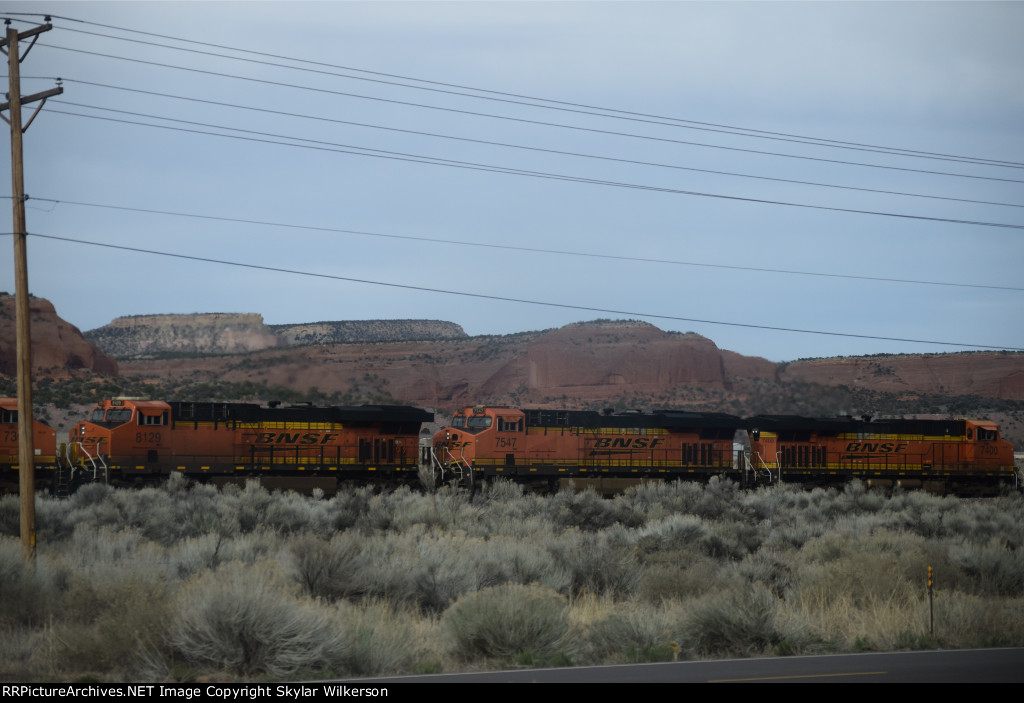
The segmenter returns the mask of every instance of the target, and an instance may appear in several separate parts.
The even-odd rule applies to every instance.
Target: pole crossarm
[[[22,97],[20,101],[22,105],[35,102],[42,100],[25,123],[22,128],[22,134],[26,131],[42,108],[47,98],[53,96],[63,94],[64,90],[62,86],[45,91]],[[10,108],[10,102],[0,103],[0,113],[4,112]],[[4,115],[0,114],[0,119],[10,124],[10,120]]]
[[[51,30],[54,27],[48,21],[47,23],[25,31],[18,34],[17,38],[19,42],[32,36],[33,40],[25,52],[18,60],[20,62],[25,58],[34,45],[39,35],[44,32]],[[7,55],[9,45],[13,43],[7,36],[0,40],[0,51]]]

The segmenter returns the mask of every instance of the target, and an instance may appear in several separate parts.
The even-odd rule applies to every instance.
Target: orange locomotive
[[[132,482],[177,471],[194,476],[262,476],[268,485],[310,489],[316,486],[332,493],[338,480],[354,478],[409,479],[417,478],[417,444],[421,423],[433,421],[433,415],[417,408],[400,406],[316,407],[309,405],[281,407],[274,403],[267,407],[249,403],[169,402],[121,398],[102,401],[94,409],[90,420],[77,423],[69,432],[69,454],[75,469],[84,473],[83,479],[111,482]],[[284,482],[281,478],[305,480]]]
[[[556,483],[560,479],[573,479],[578,487],[592,485],[600,490],[616,490],[638,479],[699,478],[735,472],[733,437],[743,423],[741,419],[727,414],[666,411],[651,414],[533,409],[523,410],[505,407],[469,406],[455,412],[451,424],[434,435],[431,459],[436,476],[468,483],[478,478],[506,477],[516,481]]]
[[[851,418],[814,419],[792,416],[761,416],[747,419],[751,446],[750,463],[754,472],[778,479],[831,482],[854,478],[866,479],[876,485],[926,486],[934,489],[955,490],[970,487],[977,488],[1016,480],[1012,445],[1000,438],[998,428],[993,422],[958,419],[940,420]]]
[[[19,486],[19,451],[18,402],[16,398],[0,398],[0,490],[16,491]],[[57,445],[55,430],[41,422],[33,421],[33,443],[35,458],[36,486],[48,485],[52,478],[52,471],[56,464]]]

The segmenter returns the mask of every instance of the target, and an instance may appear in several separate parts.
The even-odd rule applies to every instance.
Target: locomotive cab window
[[[998,430],[991,430],[983,428],[978,428],[978,441],[996,441],[998,438]]]
[[[155,415],[141,414],[140,412],[138,419],[138,424],[141,426],[163,426],[167,424],[167,412]]]
[[[522,418],[507,418],[499,417],[498,420],[497,430],[500,432],[522,432]]]

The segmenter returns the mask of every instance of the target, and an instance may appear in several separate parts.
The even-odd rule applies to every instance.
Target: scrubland
[[[331,499],[268,492],[253,483],[244,488],[188,484],[177,476],[162,487],[130,491],[89,484],[64,501],[40,496],[37,502],[38,551],[34,567],[21,562],[17,496],[0,498],[0,679],[9,681],[80,680],[126,681],[259,680],[436,672],[497,667],[554,666],[761,655],[1024,645],[1024,497],[1019,494],[972,500],[913,492],[879,495],[856,483],[837,491],[784,486],[745,492],[729,482],[646,484],[610,500],[589,492],[534,496],[507,482],[486,486],[474,496],[447,488],[434,493],[349,487]],[[929,629],[928,565],[934,569],[934,633]]]

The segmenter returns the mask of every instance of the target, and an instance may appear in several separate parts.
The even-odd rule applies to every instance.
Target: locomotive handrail
[[[443,449],[449,460],[448,467],[453,474],[457,474],[461,478],[472,478],[473,467],[471,463],[464,455],[460,448],[460,456],[456,457],[446,445]],[[459,467],[456,469],[451,469],[452,465]]]
[[[764,471],[768,476],[770,482],[775,479],[772,474],[770,466],[764,461],[759,452],[753,452],[756,457],[758,462],[760,462],[760,470]],[[759,468],[754,464],[753,468],[755,475]],[[781,480],[781,469],[779,475],[779,480]]]
[[[74,444],[78,446],[81,451],[88,460],[90,465],[92,466],[92,479],[95,480],[98,472],[97,461],[98,460],[103,469],[104,477],[104,482],[109,482],[109,469],[101,454],[99,454],[94,458],[82,442],[75,442]]]

